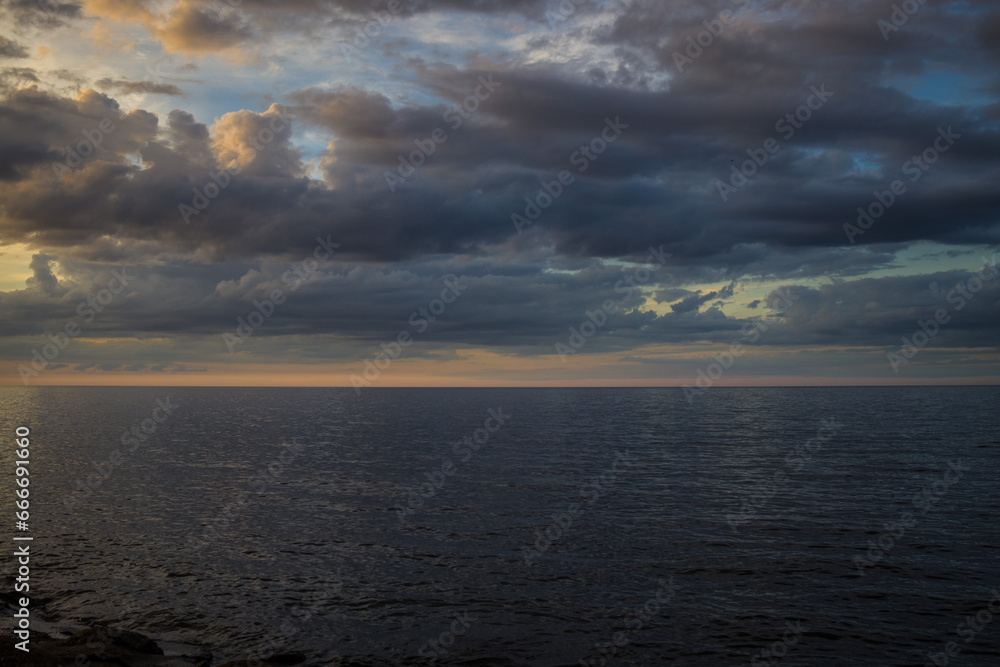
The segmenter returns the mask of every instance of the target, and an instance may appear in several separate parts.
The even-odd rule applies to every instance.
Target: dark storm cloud
[[[428,345],[494,345],[531,353],[550,353],[555,341],[565,337],[569,324],[576,324],[610,298],[621,306],[605,326],[606,339],[593,344],[592,350],[619,349],[661,338],[655,313],[630,310],[640,304],[639,294],[624,286],[621,268],[593,262],[576,273],[536,273],[538,256],[512,261],[481,258],[458,265],[444,257],[379,267],[331,262],[299,286],[286,276],[293,262],[257,264],[221,263],[196,267],[180,260],[153,266],[114,267],[130,280],[127,288],[90,322],[80,322],[88,337],[128,338],[169,334],[192,336],[224,350],[221,333],[235,331],[238,316],[245,316],[279,288],[288,299],[255,335],[252,347],[277,350],[304,345],[321,358],[357,358],[375,341],[393,338],[399,330],[411,329],[410,316],[441,294],[445,276],[454,271],[463,294],[421,338]],[[0,330],[13,351],[31,337],[62,329],[66,320],[80,320],[80,304],[98,295],[112,280],[112,267],[86,262],[62,261],[56,279],[54,258],[38,255],[31,264],[35,274],[25,290],[6,293],[0,305],[5,315]],[[673,334],[677,339],[728,336],[740,325],[713,309],[711,313],[686,318]],[[300,337],[335,332],[337,345],[306,344]]]
[[[238,317],[244,318],[278,289],[288,298],[239,350],[290,358],[296,356],[327,360],[364,358],[375,342],[393,339],[400,330],[412,330],[409,317],[440,294],[448,271],[454,271],[463,294],[422,334],[414,355],[434,355],[457,346],[489,346],[519,354],[551,354],[555,344],[610,299],[620,305],[581,354],[627,350],[647,345],[701,343],[728,344],[743,337],[750,319],[725,314],[731,304],[741,301],[736,285],[696,297],[700,307],[715,298],[719,301],[704,310],[689,307],[675,308],[660,316],[639,306],[638,294],[629,295],[623,287],[621,267],[593,262],[573,275],[557,272],[534,273],[535,257],[511,261],[481,258],[458,265],[444,257],[378,267],[331,261],[294,288],[285,274],[293,263],[191,265],[182,261],[115,269],[129,280],[128,287],[90,322],[82,322],[79,307],[107,286],[114,275],[107,266],[72,261],[59,265],[61,278],[55,277],[53,257],[37,256],[32,264],[35,275],[24,290],[4,294],[1,355],[15,355],[43,333],[62,329],[66,320],[77,319],[89,338],[129,338],[171,335],[190,361],[209,361],[226,351],[221,334],[235,331]],[[978,282],[973,272],[953,271],[914,276],[840,281],[817,288],[791,284],[769,295],[758,311],[769,327],[757,343],[763,346],[805,345],[894,347],[940,309],[947,309],[951,317],[934,341],[934,348],[991,348],[995,346],[995,314],[1000,303],[1000,278]],[[66,362],[86,358],[86,344],[67,352]],[[786,310],[782,298],[790,293],[794,303]],[[675,290],[668,298],[680,297],[684,290]],[[170,360],[169,351],[161,350],[163,361]]]
[[[505,240],[511,233],[510,214],[523,212],[525,200],[563,169],[574,170],[570,157],[599,137],[606,118],[617,118],[628,127],[619,141],[598,157],[530,231],[553,237],[560,252],[580,256],[621,256],[664,241],[681,262],[727,261],[751,244],[764,244],[763,255],[781,248],[837,247],[844,244],[843,224],[856,219],[855,208],[868,205],[876,188],[885,188],[910,158],[935,140],[938,126],[952,126],[961,139],[931,172],[858,242],[866,244],[934,239],[949,242],[995,242],[997,137],[968,108],[935,105],[876,83],[875,54],[847,47],[870,38],[876,12],[851,17],[802,7],[798,24],[756,23],[752,32],[737,25],[691,65],[692,72],[675,76],[668,91],[623,90],[564,77],[558,69],[467,71],[444,65],[414,64],[420,82],[446,102],[435,107],[395,106],[385,96],[359,88],[302,90],[290,96],[299,120],[330,130],[335,145],[323,163],[331,190],[318,189],[301,179],[291,158],[266,181],[237,176],[223,197],[198,218],[199,228],[179,235],[169,199],[179,202],[206,177],[169,168],[191,162],[211,168],[205,147],[162,145],[153,134],[139,151],[150,167],[139,172],[119,158],[119,168],[93,174],[103,188],[119,191],[117,201],[151,203],[141,217],[157,221],[160,239],[191,247],[181,236],[224,255],[272,251],[276,236],[302,249],[315,234],[332,226],[360,257],[391,260],[433,252],[457,252]],[[712,184],[728,177],[731,160],[743,161],[775,134],[774,121],[802,105],[814,85],[827,85],[834,94],[827,106],[781,147],[751,183],[722,203]],[[386,199],[385,175],[436,128],[450,129],[444,118],[449,106],[466,100],[481,76],[493,76],[502,84],[397,193]],[[653,48],[655,34],[674,34],[680,42],[656,47],[668,51],[682,44],[684,24],[696,26],[717,7],[674,13],[633,2],[602,39],[634,48]],[[135,223],[137,210],[118,206],[100,219],[119,236],[145,236],[149,223]],[[230,241],[236,220],[243,230],[267,227],[252,240]],[[884,176],[857,168],[859,157],[881,164]],[[79,200],[56,196],[45,208],[56,209],[61,200],[79,211]],[[280,231],[281,221],[295,218],[302,234]],[[831,53],[838,55],[821,69],[810,69]],[[302,2],[293,11],[312,11],[318,5]],[[725,51],[743,44],[749,50],[736,56]],[[31,221],[46,236],[44,219]],[[705,83],[721,76],[724,87]],[[938,224],[946,212],[952,225]],[[364,2],[345,7],[360,12]]]
[[[866,243],[933,239],[948,242],[997,242],[993,213],[1000,202],[993,186],[1000,146],[990,125],[961,107],[936,105],[881,86],[842,80],[843,87],[827,86],[832,98],[802,128],[775,124],[810,100],[812,86],[825,86],[815,74],[801,75],[800,87],[761,87],[751,96],[741,87],[708,93],[678,85],[666,92],[625,91],[597,87],[536,73],[495,72],[503,87],[484,103],[474,119],[434,157],[418,182],[427,191],[436,185],[494,196],[498,208],[519,211],[519,200],[537,190],[539,182],[568,167],[570,155],[599,136],[605,117],[619,118],[629,127],[622,140],[576,177],[583,186],[574,188],[536,225],[556,234],[562,251],[584,255],[627,253],[629,244],[646,245],[676,234],[674,253],[704,257],[728,250],[718,245],[760,242],[786,247],[839,246],[844,242],[843,223],[856,220],[855,208],[870,204],[874,189],[886,189],[892,180],[913,177],[902,171],[938,139],[940,129],[959,137],[940,163],[900,200],[887,218],[861,240]],[[336,169],[370,177],[374,169],[392,169],[434,126],[441,126],[441,108],[390,108],[387,100],[357,90],[322,93],[312,90],[298,94],[305,116],[339,133]],[[749,185],[722,201],[714,184],[730,176],[729,164],[747,160],[770,137],[781,145]],[[417,68],[423,82],[441,96],[458,102],[477,72]],[[505,225],[501,218],[493,217],[480,223],[484,235]],[[881,175],[861,170],[858,159],[880,164]],[[938,224],[945,211],[957,223],[947,227]],[[679,223],[686,216],[700,219],[693,226]]]
[[[390,6],[386,0],[288,0],[278,3],[267,0],[244,0],[238,3],[180,0],[168,5],[151,0],[57,2],[53,0],[6,0],[0,7],[12,20],[18,31],[53,29],[72,23],[74,19],[98,18],[134,22],[141,25],[169,51],[191,55],[201,55],[246,47],[251,49],[261,43],[280,39],[279,34],[296,33],[310,35],[327,28],[349,30],[381,17],[407,17],[439,11],[454,11],[490,15],[514,12],[540,21],[547,5],[536,0],[397,0]],[[577,11],[582,14],[593,9],[595,4],[583,2]]]
[[[699,293],[693,294],[684,298],[677,303],[671,305],[671,309],[675,314],[680,315],[690,312],[697,312],[701,306],[714,299],[727,299],[732,297],[734,292],[735,283],[727,286],[721,290],[713,291],[703,295]]]
[[[292,25],[303,19],[310,21],[326,19],[337,20],[367,20],[376,15],[406,17],[438,11],[454,11],[488,15],[515,12],[529,17],[540,18],[550,3],[533,0],[397,0],[391,3],[387,0],[293,0],[277,6],[269,0],[244,0],[240,5],[240,9],[256,17],[264,23]],[[590,0],[586,0],[580,4],[584,9],[591,9],[595,6]]]
[[[1,35],[0,36],[0,58],[14,59],[25,58],[29,56],[28,50],[22,45]]]
[[[58,280],[52,272],[51,267],[51,261],[56,258],[44,255],[35,255],[30,265],[33,275],[26,282],[28,289],[34,288],[44,293],[49,294],[54,293],[58,286]]]
[[[118,79],[103,78],[95,82],[96,86],[102,89],[124,94],[137,93],[141,93],[174,96],[184,96],[183,90],[174,84],[159,83],[151,81],[133,81]]]
[[[991,270],[984,268],[982,274],[959,271],[893,278],[863,279],[849,282],[837,282],[817,288],[797,288],[798,301],[786,314],[782,327],[767,342],[774,344],[788,344],[843,345],[846,340],[852,345],[899,346],[901,337],[908,337],[920,329],[919,322],[933,320],[937,311],[943,311],[947,319],[934,339],[934,347],[996,347],[996,329],[997,313],[1000,308],[1000,266]],[[996,255],[985,260],[996,263]]]
[[[386,136],[392,126],[402,124],[399,118],[405,114],[394,112],[388,99],[383,95],[370,93],[354,87],[340,90],[328,91],[314,89],[298,91],[291,95],[291,100],[301,105],[301,116],[305,120],[333,131],[340,137],[359,140]],[[413,127],[401,127],[399,131],[411,133],[422,128]]]
[[[69,99],[33,86],[9,93],[0,105],[0,203],[4,240],[29,240],[44,251],[33,261],[31,283],[0,301],[6,336],[32,336],[72,316],[78,300],[100,288],[116,265],[136,266],[140,278],[91,329],[105,336],[181,334],[213,340],[277,286],[289,264],[309,256],[319,237],[342,245],[336,262],[297,291],[253,341],[276,349],[307,345],[299,337],[335,333],[343,346],[310,352],[330,358],[395,335],[415,308],[434,297],[444,275],[456,274],[470,290],[427,335],[430,343],[486,345],[546,353],[592,310],[611,298],[623,272],[610,259],[644,260],[651,245],[674,255],[649,286],[660,312],[627,309],[613,315],[586,352],[621,350],[650,343],[731,342],[747,320],[727,314],[746,301],[741,281],[759,279],[795,285],[823,276],[839,281],[825,287],[799,286],[803,298],[772,327],[769,344],[890,345],[943,296],[926,285],[963,279],[959,273],[905,278],[858,278],[874,270],[893,268],[896,252],[915,242],[1000,244],[995,39],[999,14],[980,2],[965,12],[928,4],[886,43],[875,23],[892,11],[882,4],[751,3],[700,3],[626,2],[607,25],[571,28],[584,53],[613,53],[580,67],[581,54],[564,62],[532,53],[469,57],[461,67],[425,57],[388,57],[411,88],[399,96],[358,83],[330,86],[301,85],[265,111],[235,110],[212,121],[180,108],[158,117],[142,109],[125,112],[112,97],[88,89]],[[246,0],[233,12],[185,1],[154,17],[152,3],[120,3],[114,15],[142,23],[170,50],[200,54],[256,43],[282,31],[304,35],[345,18],[360,21],[383,3],[362,1],[269,3]],[[995,284],[940,339],[942,345],[990,346],[996,337],[983,323],[997,312]],[[452,9],[489,18],[510,10],[540,21],[555,2],[403,2],[404,15]],[[956,95],[907,89],[906,78],[962,70],[990,105]],[[897,178],[908,187],[852,246],[842,228]],[[739,9],[721,35],[679,72],[675,57],[725,9]],[[723,202],[716,187],[771,138],[781,147]],[[53,168],[106,118],[115,124],[92,154],[62,178]],[[519,235],[512,222],[563,170],[574,178]],[[940,128],[958,136],[914,181],[905,166],[937,141]],[[430,141],[435,150],[392,191],[385,179]],[[804,107],[817,88],[832,93],[800,126],[775,124]],[[306,130],[329,148],[310,165],[301,140]],[[97,83],[117,95],[148,83],[115,77]],[[560,47],[555,33],[531,43],[540,53]],[[773,317],[774,304],[753,299],[748,307]],[[475,98],[484,78],[500,84],[487,97]],[[179,96],[181,89],[163,84],[153,92]],[[446,132],[444,143],[429,140],[437,129]],[[9,74],[30,82],[34,71]]]
[[[51,160],[60,157],[59,153],[50,149],[44,142],[36,141],[19,142],[11,141],[0,147],[0,181],[16,181],[22,178],[24,169],[37,165],[46,164]]]
[[[40,81],[35,70],[31,68],[20,67],[18,68],[4,68],[0,69],[0,94],[8,94],[26,85]]]
[[[82,14],[80,2],[62,2],[58,0],[4,0],[0,5],[0,10],[8,14],[12,20],[16,31],[21,32],[39,29],[50,29],[64,26],[73,19],[79,18]]]

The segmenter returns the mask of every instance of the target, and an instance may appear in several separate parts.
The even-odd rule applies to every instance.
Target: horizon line
[[[131,388],[261,388],[284,389],[342,389],[351,390],[355,387],[344,385],[311,385],[233,384],[169,385],[159,384],[41,384],[37,385],[7,384],[0,383],[0,388],[23,388],[27,389],[53,387],[68,388],[106,388],[110,387]],[[515,386],[465,385],[409,385],[365,387],[363,391],[390,389],[673,389],[684,390],[686,385],[571,385],[519,385]],[[874,387],[897,388],[952,387],[1000,387],[1000,382],[992,383],[936,383],[916,384],[894,383],[872,384],[768,384],[722,385],[704,388],[705,392],[709,389],[828,388],[869,388]],[[687,388],[696,389],[700,388],[688,385]]]

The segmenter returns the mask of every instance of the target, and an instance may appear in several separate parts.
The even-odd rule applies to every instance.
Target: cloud
[[[33,255],[30,267],[33,273],[32,277],[28,278],[27,283],[28,289],[37,289],[47,294],[54,294],[58,287],[58,280],[51,270],[51,262],[56,258],[40,254]]]
[[[254,31],[234,12],[230,12],[190,0],[181,0],[175,4],[167,18],[152,29],[152,33],[161,41],[165,49],[176,53],[201,54],[230,49],[254,37]]]
[[[68,1],[54,0],[43,2],[36,0],[7,0],[0,9],[10,16],[16,31],[24,32],[36,29],[45,30],[51,30],[65,26],[71,21],[81,16],[81,7],[79,3],[72,0]]]
[[[0,36],[0,58],[12,59],[25,58],[29,57],[29,52],[24,46],[1,35]]]
[[[184,96],[183,90],[175,84],[159,83],[151,81],[134,81],[119,79],[103,78],[95,82],[95,85],[103,89],[123,94],[141,93],[158,95],[179,96]]]
[[[735,289],[735,281],[720,290],[710,292],[703,295],[699,293],[693,294],[684,298],[676,304],[671,305],[671,309],[675,314],[680,315],[690,312],[697,312],[701,306],[713,299],[725,300],[732,297]]]
[[[31,83],[37,83],[40,81],[35,70],[31,68],[4,68],[0,70],[0,94],[6,95],[22,87]]]
[[[274,103],[266,112],[260,114],[247,110],[225,114],[211,128],[213,150],[221,167],[228,169],[236,169],[249,175],[287,177],[296,177],[302,173],[301,156],[289,143],[292,132],[292,125],[283,106]]]
[[[391,107],[390,101],[383,95],[368,92],[355,87],[334,91],[324,91],[316,89],[295,91],[290,98],[301,105],[298,110],[303,119],[315,124],[329,129],[341,137],[359,140],[384,137],[390,132],[390,126],[397,122],[397,115]]]
[[[410,1],[358,63],[345,64],[336,47],[386,5],[366,0],[217,3],[88,0],[58,6],[39,26],[96,24],[137,44],[134,57],[83,71],[66,62],[0,71],[0,243],[29,243],[35,252],[28,289],[4,294],[0,306],[8,337],[32,335],[72,314],[78,295],[91,294],[114,266],[142,267],[134,285],[93,326],[93,333],[121,340],[157,335],[194,342],[150,362],[175,363],[184,354],[205,361],[215,338],[271,290],[288,288],[280,276],[309,255],[320,238],[342,244],[336,260],[296,291],[246,348],[290,358],[347,358],[399,331],[415,308],[433,297],[443,275],[461,276],[471,290],[425,338],[435,353],[453,353],[461,346],[488,346],[521,356],[545,353],[587,312],[614,298],[623,269],[645,261],[651,245],[673,255],[640,299],[636,294],[587,347],[586,354],[622,352],[646,346],[730,343],[752,313],[775,321],[765,345],[889,346],[943,296],[920,282],[961,280],[961,251],[1000,244],[1000,157],[996,33],[1000,15],[989,3],[929,5],[886,45],[874,24],[886,8],[871,4],[680,2],[585,3],[565,21],[545,20],[555,3],[439,0]],[[939,340],[945,346],[987,346],[992,286]],[[852,245],[843,229],[898,179],[907,189]],[[179,61],[197,56],[200,81],[176,86],[146,72],[153,57]],[[723,10],[735,8],[732,22],[680,72],[675,61]],[[772,138],[779,146],[725,202],[717,189]],[[803,299],[782,318],[764,294],[777,285],[797,285]],[[913,165],[946,127],[959,138],[914,177]],[[833,95],[797,127],[789,122],[819,86]],[[27,2],[5,4],[16,28],[39,14]],[[955,250],[905,264],[908,250],[919,243]],[[100,139],[66,174],[60,170],[90,137]],[[482,100],[474,96],[484,77],[501,84]],[[540,208],[520,234],[511,221]],[[20,54],[21,44],[7,40],[0,50]],[[959,71],[961,82],[946,81],[937,73]],[[552,192],[562,171],[573,181]],[[623,131],[609,140],[609,123]],[[390,190],[386,174],[402,179]],[[115,129],[95,134],[105,120]]]

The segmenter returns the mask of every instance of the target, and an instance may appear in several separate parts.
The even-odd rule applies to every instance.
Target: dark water
[[[0,388],[0,431],[9,442],[17,425],[32,428],[32,589],[53,621],[112,622],[161,639],[206,645],[220,662],[284,650],[302,651],[317,665],[342,656],[370,665],[429,664],[432,640],[444,642],[437,664],[553,666],[602,663],[599,644],[613,665],[831,665],[924,665],[954,640],[961,651],[948,664],[1000,666],[1000,612],[959,637],[958,625],[987,607],[1000,580],[1000,388],[712,389],[691,406],[676,389],[366,390],[268,389]],[[152,417],[156,400],[180,405],[132,452],[120,443],[123,431]],[[506,423],[492,434],[481,430],[491,410],[501,409]],[[10,509],[12,473],[0,476],[3,506]],[[427,474],[439,484],[429,498],[417,498]],[[477,451],[452,445],[467,436],[484,441]],[[548,549],[526,561],[524,548],[537,542]],[[115,449],[127,452],[111,471],[105,463]],[[859,562],[879,538],[887,549]],[[12,447],[4,446],[2,470],[11,471]],[[408,514],[408,488],[423,506]],[[92,492],[73,491],[90,478]]]

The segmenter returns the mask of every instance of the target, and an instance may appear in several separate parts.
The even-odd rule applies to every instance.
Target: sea
[[[212,652],[214,664],[298,652],[308,665],[449,665],[558,667],[582,665],[999,666],[1000,660],[1000,387],[712,388],[696,395],[673,388],[354,389],[346,388],[0,387],[0,493],[7,555],[16,536],[32,536],[30,594],[34,617],[61,632],[102,623]],[[30,430],[30,516],[25,529],[14,524],[16,429]],[[15,566],[11,555],[0,556],[4,592],[13,593]],[[2,627],[14,624],[8,607]]]

